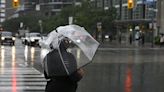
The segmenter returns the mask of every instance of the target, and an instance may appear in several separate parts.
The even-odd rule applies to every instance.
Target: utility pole
[[[120,0],[119,3],[119,19],[122,20],[122,0]]]
[[[156,11],[155,13],[154,9],[155,11],[155,0],[153,0],[152,3],[152,10],[153,8],[152,13],[152,47],[154,47],[154,20]]]
[[[145,0],[142,0],[142,9],[143,7],[142,14],[142,18],[145,19],[145,7],[146,9],[145,4]]]
[[[129,16],[130,20],[134,19],[133,18],[133,10],[134,4],[134,0],[128,0],[128,4]]]
[[[160,29],[161,25],[160,27],[161,23],[161,0],[158,0],[157,3],[157,11],[158,9],[157,14],[157,35],[159,35]]]

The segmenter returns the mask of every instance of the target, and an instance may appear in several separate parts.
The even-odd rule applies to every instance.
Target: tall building
[[[157,23],[158,27],[159,31],[158,29],[159,33],[164,33],[164,25],[163,27],[164,23],[164,0],[159,0],[158,5],[158,12]]]
[[[156,9],[157,5],[156,7],[157,0],[133,0],[134,2],[134,8],[132,9],[132,13],[128,13],[131,11],[128,8],[128,6],[127,1],[129,0],[114,0],[113,3],[114,1],[114,6],[117,10],[118,15],[120,15],[118,19],[120,19],[120,21],[125,21],[127,20],[135,22],[151,22],[153,18],[154,20],[154,17],[156,21]],[[132,18],[129,17],[131,16]]]
[[[1,7],[0,12],[0,22],[1,24],[4,20],[5,22],[6,12],[6,0],[1,0],[0,3],[0,9]]]
[[[23,9],[19,11],[19,15],[30,14],[34,14],[38,13],[45,16],[50,16],[58,14],[61,10],[63,8],[67,6],[69,6],[75,4],[80,4],[80,2],[79,2],[80,0],[23,0],[23,3],[24,9]]]
[[[115,7],[117,11],[117,19],[121,21],[128,21],[126,20],[132,21],[132,20],[135,21],[144,20],[140,22],[146,21],[150,21],[149,22],[153,19],[151,18],[156,18],[156,12],[155,14],[156,10],[155,12],[157,5],[156,7],[157,0],[133,0],[134,2],[134,8],[132,10],[131,16],[130,13],[129,14],[130,10],[128,8],[128,0],[89,0],[92,2],[96,3],[95,6],[99,8],[99,7],[102,8],[106,9],[111,7]],[[133,18],[131,19],[130,17],[131,17]]]
[[[73,5],[76,4],[74,5],[79,4],[80,4],[80,0],[40,0],[39,4],[40,2],[40,7],[41,11],[45,13],[45,15],[51,15],[49,16],[54,15],[55,15],[59,13],[61,10],[63,8],[67,6]]]
[[[5,21],[7,19],[14,17],[15,13],[17,10],[16,8],[13,8],[12,4],[12,0],[0,0],[0,26],[1,24],[1,23]],[[23,0],[19,0],[20,4],[20,6]]]

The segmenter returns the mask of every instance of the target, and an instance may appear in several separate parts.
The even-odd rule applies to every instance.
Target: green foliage
[[[5,31],[9,31],[16,32],[18,27],[19,27],[19,20],[15,19],[17,18],[12,18],[14,19],[7,20],[2,24]]]
[[[41,19],[44,21],[44,18],[43,17],[39,17],[30,15],[31,16],[28,15],[26,16],[22,16],[17,18],[13,18],[5,21],[6,22],[2,22],[4,23],[2,24],[5,30],[8,31],[17,32],[18,31],[20,27],[20,23],[23,22],[24,26],[24,27],[28,28],[31,32],[34,32],[35,30],[35,32],[40,30],[39,27],[39,25],[38,20]]]
[[[154,40],[155,44],[158,45],[160,44],[160,36],[156,36]]]

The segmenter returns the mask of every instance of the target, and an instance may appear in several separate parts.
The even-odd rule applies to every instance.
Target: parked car
[[[24,43],[26,45],[34,46],[38,46],[39,45],[39,41],[41,38],[41,34],[36,32],[32,32],[30,33],[26,33],[26,35],[23,39],[22,37],[22,43]]]
[[[0,33],[0,37],[1,39],[0,40],[2,45],[6,43],[6,44],[15,45],[15,37],[14,37],[12,32],[4,31]]]

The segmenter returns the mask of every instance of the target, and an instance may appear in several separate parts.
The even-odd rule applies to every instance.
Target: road
[[[164,92],[164,86],[163,88],[164,82],[164,56],[163,58],[164,53],[164,49],[162,48],[134,48],[102,48],[102,49],[98,51],[92,63],[86,67],[86,75],[80,84],[79,92]]]
[[[164,60],[164,48],[99,48],[99,49],[93,59],[92,63],[84,67],[85,71],[85,75],[83,79],[79,82],[79,86],[77,92],[164,92]],[[41,66],[40,57],[40,48],[36,47],[31,47],[25,46],[21,44],[20,40],[18,40],[15,46],[1,46],[0,51],[0,92],[44,92],[45,84],[46,83],[43,74],[41,73],[43,70]]]
[[[16,41],[16,46],[1,45],[0,48],[0,92],[44,92],[45,87],[46,83],[46,81],[42,73],[41,73],[36,69],[33,67],[38,63],[34,61],[34,58],[37,57],[37,53],[35,56],[35,48],[30,48],[21,44],[20,40]],[[38,49],[39,51],[39,48]]]

